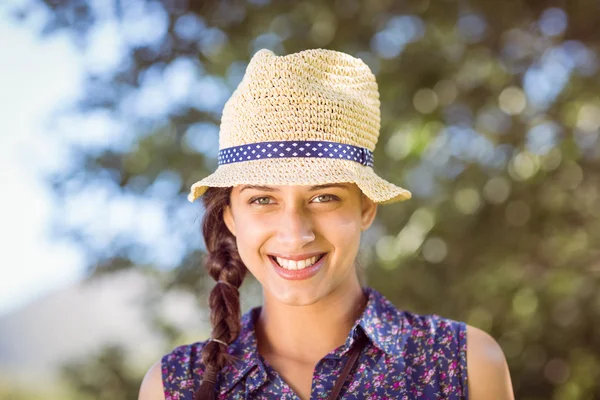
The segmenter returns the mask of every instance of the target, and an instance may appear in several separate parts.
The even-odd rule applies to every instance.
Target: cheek
[[[264,222],[256,218],[238,217],[236,220],[236,238],[238,247],[238,251],[243,261],[249,269],[252,269],[252,265],[260,259],[260,251],[268,237],[269,233],[269,228]]]
[[[352,247],[360,243],[361,231],[361,220],[353,214],[341,214],[329,219],[323,220],[321,224],[319,224],[321,234],[332,244],[339,249],[343,249],[344,251],[343,256],[353,257],[353,252],[347,253]]]

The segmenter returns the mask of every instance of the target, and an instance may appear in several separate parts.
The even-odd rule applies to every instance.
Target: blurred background
[[[202,269],[201,205],[186,202],[189,185],[216,169],[220,115],[224,104],[239,82],[253,53],[265,47],[280,55],[320,47],[343,51],[365,60],[377,76],[382,100],[382,130],[375,156],[375,172],[412,192],[412,200],[379,208],[377,221],[364,237],[361,252],[366,284],[379,290],[400,308],[461,320],[491,333],[506,353],[517,399],[600,399],[600,3],[596,0],[557,1],[377,0],[298,1],[264,0],[193,1],[189,0],[4,0],[0,5],[0,175],[1,179],[0,236],[0,399],[135,399],[145,370],[174,346],[208,338],[207,294],[213,284]],[[242,287],[243,311],[260,303],[260,288],[250,276]]]

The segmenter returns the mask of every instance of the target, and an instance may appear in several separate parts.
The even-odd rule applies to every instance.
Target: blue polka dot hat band
[[[218,160],[218,164],[221,165],[254,160],[280,158],[294,158],[305,157],[342,159],[354,161],[366,166],[373,167],[373,155],[371,151],[365,148],[355,146],[346,144],[326,141],[267,141],[226,148],[219,151]]]

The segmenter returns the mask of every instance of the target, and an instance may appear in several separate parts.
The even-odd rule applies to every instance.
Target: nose
[[[282,212],[281,219],[278,223],[277,230],[277,237],[278,241],[284,249],[291,252],[300,250],[307,244],[315,240],[315,235],[312,221],[309,214],[300,208],[290,207],[290,208]]]

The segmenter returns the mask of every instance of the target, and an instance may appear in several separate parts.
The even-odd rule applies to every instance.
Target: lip
[[[304,260],[310,258],[314,256],[319,256],[323,254],[326,254],[326,252],[315,252],[311,253],[307,253],[298,255],[293,255],[278,253],[269,253],[268,255],[270,256],[282,258],[295,261],[299,261]]]
[[[310,278],[319,272],[323,266],[326,258],[327,258],[329,253],[325,253],[325,255],[317,262],[311,266],[300,270],[289,270],[282,267],[272,258],[268,257],[276,272],[283,278],[287,280],[302,280]],[[319,255],[324,253],[314,253],[314,255]]]

